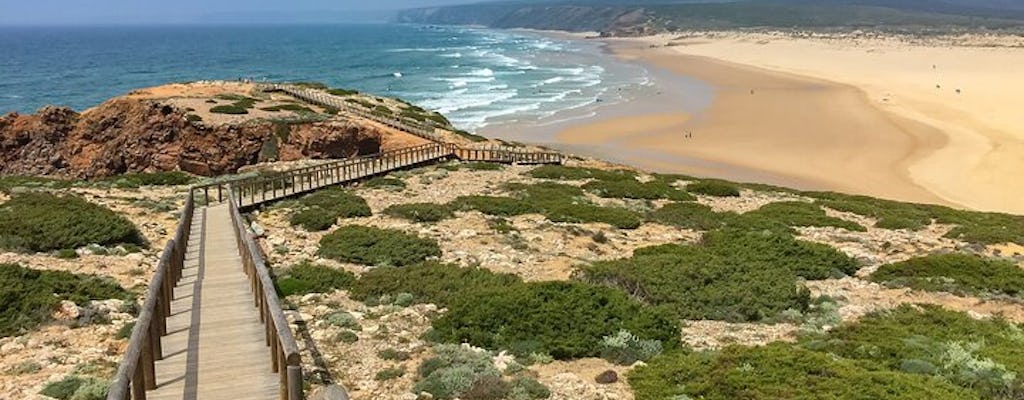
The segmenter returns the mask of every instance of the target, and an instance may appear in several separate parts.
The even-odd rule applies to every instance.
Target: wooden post
[[[303,389],[302,385],[303,379],[301,366],[297,365],[288,365],[287,369],[289,386],[288,388],[289,392],[288,400],[303,400],[302,388]]]
[[[155,366],[153,358],[153,349],[151,337],[152,333],[151,331],[146,333],[140,361],[138,367],[142,369],[146,390],[152,390],[156,388],[155,375]]]
[[[146,400],[146,384],[142,368],[142,365],[136,364],[136,367],[132,377],[131,388],[132,397],[137,400]]]

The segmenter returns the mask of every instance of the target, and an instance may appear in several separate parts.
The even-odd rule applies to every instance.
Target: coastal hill
[[[233,82],[196,82],[139,89],[79,113],[65,107],[46,106],[33,115],[9,114],[0,118],[0,174],[40,175],[81,178],[101,178],[119,174],[179,170],[202,176],[213,176],[236,172],[241,167],[267,161],[289,161],[348,157],[425,143],[424,139],[404,133],[386,125],[329,107],[305,104],[285,93],[262,91],[256,84]],[[387,118],[412,118],[429,122],[439,135],[454,130],[447,121],[431,113],[396,100],[379,98],[355,92],[310,85],[333,93],[352,106]]]
[[[896,392],[909,399],[1014,399],[1024,391],[1024,217],[674,174],[654,173],[585,157],[567,156],[561,165],[524,165],[448,160],[423,164],[263,205],[241,216],[266,256],[291,329],[299,344],[308,398],[317,399],[328,388],[347,391],[351,399],[553,399],[664,400],[690,398],[886,398]],[[210,180],[181,172],[119,174],[102,180],[61,180],[36,176],[0,176],[0,305],[15,312],[0,314],[0,393],[12,398],[103,399],[124,353],[163,244],[173,237],[189,187]],[[241,117],[197,111],[210,95],[168,101],[210,123]],[[121,100],[138,101],[164,93],[150,88]],[[235,94],[276,99],[278,92]],[[288,169],[292,164],[267,161],[268,168]],[[294,107],[316,107],[297,98]],[[112,125],[102,132],[122,133]]]
[[[917,32],[958,31],[969,29],[1019,29],[1024,18],[1024,7],[1012,2],[990,1],[979,2],[955,0],[782,0],[690,1],[675,2],[654,0],[628,1],[599,0],[595,1],[514,1],[422,8],[403,11],[396,17],[399,22],[436,24],[479,25],[497,28],[525,28],[582,32],[596,31],[609,36],[633,36],[688,29],[785,28],[832,30],[847,28],[871,28],[884,30]]]

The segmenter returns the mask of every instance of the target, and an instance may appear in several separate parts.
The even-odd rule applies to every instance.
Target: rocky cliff
[[[156,100],[131,98],[115,98],[83,113],[78,113],[68,108],[47,106],[32,115],[9,114],[0,118],[0,174],[48,175],[81,178],[95,178],[130,172],[145,172],[179,170],[207,176],[234,172],[240,167],[269,159],[287,161],[308,158],[335,158],[376,152],[380,149],[382,132],[376,128],[337,118],[298,124],[282,124],[259,119],[231,124],[206,124],[188,121],[187,111]]]

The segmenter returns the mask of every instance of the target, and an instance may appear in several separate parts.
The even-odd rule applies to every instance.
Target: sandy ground
[[[1012,66],[1024,63],[1024,49],[1017,47],[984,47],[921,42],[911,44],[891,38],[796,38],[779,34],[731,33],[610,40],[610,49],[623,58],[636,60],[711,83],[716,89],[711,107],[694,115],[675,113],[618,117],[567,129],[557,136],[563,144],[601,148],[641,167],[810,188],[836,190],[904,200],[959,205],[975,209],[1024,213],[1024,185],[1016,176],[1024,167],[1024,113],[1018,109],[1024,98],[1024,73]]]

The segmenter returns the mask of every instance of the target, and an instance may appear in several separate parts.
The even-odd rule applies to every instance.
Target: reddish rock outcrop
[[[33,115],[9,114],[0,118],[0,174],[50,175],[83,178],[95,178],[130,172],[146,172],[180,170],[207,176],[235,172],[239,167],[270,159],[285,161],[312,158],[334,158],[378,152],[380,148],[382,132],[377,128],[340,119],[278,127],[269,121],[255,120],[240,124],[211,126],[187,121],[183,110],[152,100],[115,98],[81,114],[67,108],[46,106]]]

